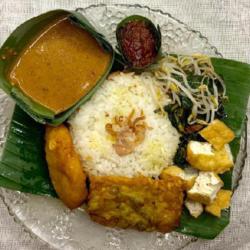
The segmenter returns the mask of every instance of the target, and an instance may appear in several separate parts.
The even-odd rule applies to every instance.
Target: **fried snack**
[[[83,171],[79,156],[75,151],[73,145],[71,136],[69,131],[67,127],[63,125],[57,127],[53,127],[47,126],[45,136],[45,146],[46,158],[48,165],[49,172],[51,179],[53,185],[59,197],[65,204],[65,205],[71,209],[75,208],[81,205],[87,197],[86,176]]]
[[[184,169],[184,170],[177,166],[173,165],[171,166],[169,166],[162,171],[160,175],[161,180],[162,179],[165,179],[166,176],[170,176],[169,175],[178,177],[182,179],[184,183],[184,189],[187,190],[191,189],[194,184],[196,179],[198,175],[198,171],[197,170],[190,167]]]
[[[213,172],[206,172],[200,171],[198,176],[195,181],[195,183],[191,189],[187,191],[187,197],[191,200],[207,205],[214,201],[218,192],[220,189],[224,184],[223,182],[218,175]]]
[[[202,213],[204,209],[203,210],[203,205],[201,203],[187,199],[185,201],[185,205],[189,212],[191,216],[195,217],[193,218],[198,218]]]
[[[225,144],[227,144],[232,141],[235,137],[235,136],[234,132],[221,121],[217,119],[216,119],[205,128],[200,131],[199,134],[206,140],[210,143],[212,144],[215,149],[220,150],[224,147]]]
[[[213,171],[213,172],[221,174],[227,171],[232,167],[233,167],[233,158],[229,145],[227,144],[220,150],[213,150],[212,145],[206,142],[191,141],[188,143],[187,150],[187,155],[186,159],[191,166],[197,169],[204,171]]]
[[[221,210],[224,209],[228,208],[230,206],[230,202],[232,193],[232,191],[228,190],[223,190],[223,189],[218,192],[215,200],[210,204],[205,207],[205,211],[217,217],[221,217]]]
[[[156,230],[164,233],[172,230],[178,226],[182,210],[183,200],[183,183],[181,179],[173,176],[169,176],[164,180],[153,180],[153,179],[141,176],[132,178],[113,176],[90,176],[90,192],[88,198],[88,211],[91,218],[96,222],[110,227],[131,228],[137,229],[141,231],[152,231]]]

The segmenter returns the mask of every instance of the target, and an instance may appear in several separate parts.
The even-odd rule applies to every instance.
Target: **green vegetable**
[[[0,56],[5,59],[0,61],[0,88],[1,88],[14,99],[19,106],[34,119],[38,122],[43,124],[47,123],[53,125],[58,125],[66,120],[77,108],[91,97],[106,77],[112,68],[114,57],[114,52],[111,46],[100,33],[97,32],[94,27],[90,24],[86,18],[79,13],[74,11],[58,10],[54,10],[32,18],[21,25],[14,31],[12,33],[0,49]],[[88,94],[81,99],[73,106],[67,110],[57,115],[52,111],[45,107],[37,103],[27,96],[18,88],[13,86],[9,81],[7,76],[9,69],[17,57],[27,45],[40,31],[43,27],[55,19],[61,16],[65,16],[66,15],[76,24],[90,33],[105,50],[113,56],[108,67],[94,87],[92,88]]]
[[[50,182],[47,170],[47,165],[44,156],[44,143],[43,139],[44,127],[40,124],[35,122],[24,112],[20,108],[16,107],[11,123],[9,132],[0,164],[0,185],[4,187],[11,188],[17,190],[39,194],[45,194],[55,196],[54,190]],[[212,58],[212,62],[216,72],[223,76],[227,89],[227,95],[230,99],[224,105],[227,116],[224,120],[234,131],[236,135],[236,139],[231,144],[231,148],[235,159],[239,150],[240,140],[244,127],[245,117],[250,89],[250,65],[244,63],[218,58]],[[224,210],[220,219],[204,212],[200,217],[196,219],[191,216],[185,208],[182,214],[180,225],[176,231],[186,234],[193,235],[201,238],[210,239],[215,237],[228,225],[230,217],[230,210]],[[232,177],[232,172],[229,171],[221,176],[225,184],[224,189],[231,189]]]

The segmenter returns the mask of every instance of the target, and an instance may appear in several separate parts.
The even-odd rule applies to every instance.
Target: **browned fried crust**
[[[45,136],[45,146],[46,158],[48,165],[49,173],[54,187],[58,195],[65,205],[72,209],[77,207],[81,205],[87,197],[86,176],[83,171],[79,156],[75,151],[73,145],[71,136],[69,131],[67,127],[63,125],[57,127],[53,127],[47,126]]]
[[[114,176],[90,176],[90,192],[88,198],[88,211],[92,219],[96,222],[111,227],[132,228],[140,230],[151,231],[156,230],[164,233],[172,230],[179,225],[183,201],[183,184],[181,179],[173,176],[169,176],[163,180],[154,180],[143,176],[131,178]]]

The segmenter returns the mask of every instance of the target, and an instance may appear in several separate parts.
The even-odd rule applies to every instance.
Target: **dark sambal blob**
[[[116,36],[117,34],[118,45],[121,52],[124,58],[128,65],[134,68],[143,68],[148,66],[154,62],[159,52],[161,42],[160,39],[160,32],[154,25],[151,21],[143,17],[137,16],[132,16],[127,18],[121,22],[118,26]]]

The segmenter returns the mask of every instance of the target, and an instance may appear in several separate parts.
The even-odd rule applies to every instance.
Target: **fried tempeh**
[[[69,131],[67,127],[63,125],[59,125],[61,126],[55,127],[47,126],[45,136],[45,146],[46,158],[48,165],[49,172],[51,179],[53,185],[58,195],[65,205],[71,209],[75,208],[79,206],[83,203],[87,196],[86,180],[86,176],[83,171],[79,156],[75,151],[73,145],[72,139]]]
[[[88,211],[92,219],[96,222],[111,227],[132,228],[144,231],[151,231],[156,230],[164,233],[172,230],[178,226],[182,210],[183,200],[183,182],[179,177],[171,176],[166,177],[164,180],[153,180],[153,179],[141,176],[132,178],[113,176],[90,176],[90,192],[88,198]]]

